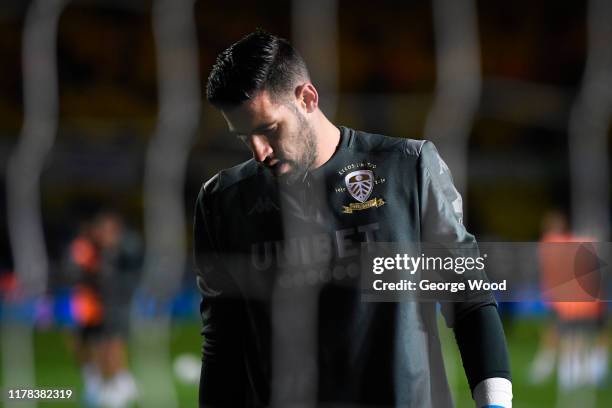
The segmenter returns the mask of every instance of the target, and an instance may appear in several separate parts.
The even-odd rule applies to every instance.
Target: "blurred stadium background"
[[[187,354],[197,357],[200,349],[198,301],[190,257],[191,223],[195,199],[202,182],[222,168],[249,158],[248,152],[227,133],[222,117],[203,101],[205,79],[217,53],[258,26],[292,40],[304,56],[323,95],[323,107],[336,123],[394,136],[431,139],[440,147],[464,195],[467,227],[482,241],[538,241],[542,216],[553,207],[567,211],[575,228],[609,242],[610,119],[612,110],[612,2],[605,0],[575,1],[412,1],[314,0],[310,1],[104,0],[3,0],[0,9],[0,280],[2,336],[2,387],[19,384],[37,388],[72,388],[79,396],[83,388],[77,363],[69,350],[68,332],[75,325],[62,261],[82,222],[100,209],[115,208],[144,240],[144,266],[131,316],[151,337],[130,339],[130,359],[139,384],[164,384],[165,396],[157,406],[195,406],[198,386],[172,368]],[[559,398],[555,380],[530,386],[527,373],[546,319],[545,307],[536,303],[502,305],[512,361],[516,407],[553,407]],[[444,339],[450,381],[459,407],[473,407],[453,340]],[[593,406],[612,407],[610,379],[593,391]],[[79,406],[79,397],[67,402],[21,403],[17,406]],[[143,406],[155,406],[152,396]]]

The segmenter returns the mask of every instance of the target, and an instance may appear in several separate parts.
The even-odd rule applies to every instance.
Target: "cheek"
[[[295,115],[293,112],[290,117],[279,123],[277,143],[276,144],[278,151],[285,159],[298,159],[304,149],[303,130],[301,126],[301,121]]]
[[[300,131],[300,121],[296,114],[292,113],[290,117],[283,121],[282,126],[283,129],[286,134],[287,139],[295,141],[299,137]]]
[[[296,135],[296,131],[292,127],[285,124],[284,126],[280,126],[278,131],[276,144],[279,151],[285,156],[291,156],[295,151],[297,147],[296,144],[299,139]]]
[[[289,138],[285,138],[285,139],[280,140],[278,144],[276,149],[282,157],[284,159],[292,159],[294,155],[295,147],[293,143]]]

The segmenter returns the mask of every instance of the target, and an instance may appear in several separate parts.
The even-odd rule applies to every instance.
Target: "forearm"
[[[509,397],[511,402],[511,378],[508,352],[502,325],[496,307],[492,304],[473,310],[456,324],[454,330],[457,342],[462,358],[463,364],[470,388],[476,400],[481,400],[494,389],[503,393],[508,393],[508,385],[510,386]],[[483,384],[485,380],[494,378],[505,379],[509,381],[490,381]],[[508,399],[507,397],[500,394],[500,398]]]
[[[242,339],[244,335],[241,331],[243,323],[237,302],[230,299],[217,298],[219,299],[203,299],[200,309],[203,320],[203,331],[202,369],[200,378],[199,401],[199,407],[230,407],[241,406],[244,402],[247,379],[243,357]]]

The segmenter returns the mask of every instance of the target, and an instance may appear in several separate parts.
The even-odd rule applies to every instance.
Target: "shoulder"
[[[436,175],[442,175],[448,173],[450,176],[450,170],[449,168],[440,155],[436,147],[432,142],[428,141],[424,141],[419,153],[419,161],[422,167],[427,171]]]
[[[358,151],[379,152],[393,152],[402,153],[406,155],[416,157],[420,156],[424,146],[432,143],[426,140],[421,140],[399,137],[395,137],[355,130],[354,136],[350,148]]]
[[[256,176],[260,173],[260,170],[254,159],[250,159],[233,167],[219,171],[219,172],[202,184],[198,198],[199,201],[206,197],[214,196],[222,193],[233,187],[238,185],[242,182]]]

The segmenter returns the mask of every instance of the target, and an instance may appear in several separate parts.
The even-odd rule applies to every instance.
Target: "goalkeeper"
[[[376,135],[332,124],[319,108],[319,96],[303,60],[287,41],[259,30],[238,41],[220,54],[208,78],[207,98],[223,115],[230,130],[248,146],[254,158],[229,169],[223,170],[203,185],[196,204],[194,234],[198,285],[202,294],[201,310],[204,340],[200,393],[200,407],[324,406],[329,407],[449,407],[453,405],[445,374],[436,322],[437,305],[432,302],[361,302],[359,286],[350,284],[357,276],[360,242],[432,242],[475,245],[475,239],[462,225],[462,204],[448,169],[431,142]],[[512,390],[506,342],[494,299],[489,292],[466,293],[461,301],[440,303],[447,324],[453,328],[476,407],[511,407]],[[465,278],[486,278],[483,271],[465,273]]]

